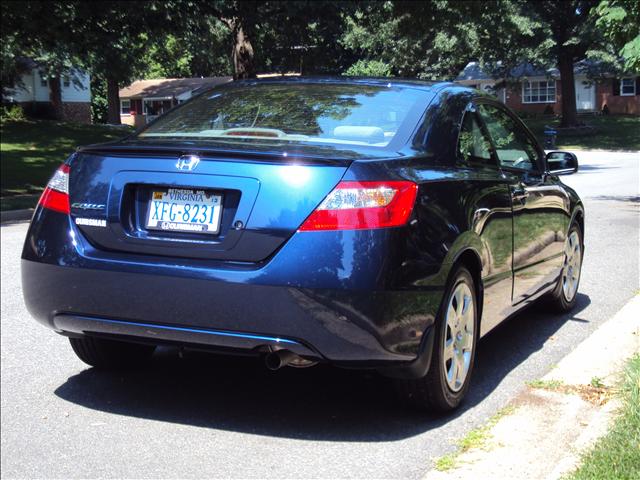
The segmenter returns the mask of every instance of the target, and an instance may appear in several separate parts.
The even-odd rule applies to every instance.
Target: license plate
[[[168,231],[214,234],[219,233],[222,203],[222,196],[202,190],[186,189],[172,189],[152,191],[146,223],[146,229]]]

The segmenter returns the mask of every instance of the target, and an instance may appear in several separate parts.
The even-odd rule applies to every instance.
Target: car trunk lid
[[[150,148],[114,145],[88,148],[79,151],[71,161],[70,186],[71,215],[78,228],[96,248],[115,252],[247,262],[258,262],[266,259],[284,243],[342,178],[352,159],[343,159],[263,154],[240,154],[232,152],[186,150],[182,148]],[[159,231],[146,227],[151,214],[153,196],[171,190],[175,192],[198,192],[221,199],[219,230],[214,235],[189,231]],[[190,169],[181,169],[179,159],[186,155],[198,155],[197,167]]]

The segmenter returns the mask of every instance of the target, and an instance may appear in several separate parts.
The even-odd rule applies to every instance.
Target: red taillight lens
[[[415,183],[407,181],[368,181],[364,182],[341,182],[335,188],[312,214],[308,217],[299,230],[304,231],[372,229],[401,226],[406,224],[415,203],[418,187]]]
[[[63,164],[56,171],[48,183],[39,201],[39,205],[45,208],[62,213],[69,214],[70,212],[69,193],[69,175],[70,169],[69,165]]]

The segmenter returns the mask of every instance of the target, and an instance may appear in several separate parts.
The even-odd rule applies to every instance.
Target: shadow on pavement
[[[640,203],[640,196],[635,195],[627,196],[619,196],[603,195],[598,196],[590,197],[591,200],[597,200],[616,201],[625,202]]]
[[[258,359],[241,357],[223,357],[189,351],[181,360],[176,349],[160,348],[149,366],[140,370],[121,373],[102,372],[91,368],[71,377],[54,391],[60,398],[88,408],[116,414],[196,426],[279,437],[331,441],[353,441],[366,442],[389,441],[410,437],[440,426],[478,404],[497,387],[506,375],[535,352],[567,321],[583,321],[576,316],[590,304],[590,297],[580,294],[574,311],[570,315],[554,316],[530,308],[505,322],[485,337],[480,343],[473,383],[463,407],[447,418],[405,410],[398,404],[390,381],[373,373],[345,370],[324,366],[300,370],[287,368],[274,372],[268,371]]]
[[[619,166],[615,166],[600,164],[580,164],[579,167],[578,173],[593,172],[603,170],[616,169],[620,168]]]

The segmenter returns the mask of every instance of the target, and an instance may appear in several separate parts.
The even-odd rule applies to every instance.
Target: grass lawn
[[[17,208],[24,208],[35,205],[39,194],[56,168],[79,146],[108,141],[122,137],[131,130],[97,125],[86,125],[40,120],[28,121],[4,122],[0,125],[1,143],[0,147],[1,185],[1,202],[2,210]]]
[[[640,479],[640,354],[632,358],[627,367],[621,392],[623,401],[623,406],[608,434],[597,442],[593,450],[584,456],[582,465],[569,478],[570,480],[623,479]]]
[[[607,150],[640,151],[640,116],[625,116],[603,115],[601,116],[588,116],[580,117],[585,124],[595,127],[597,131],[585,135],[565,136],[559,135],[556,142],[557,149]],[[523,118],[523,120],[538,138],[544,145],[544,125],[558,126],[560,120],[553,117]]]

